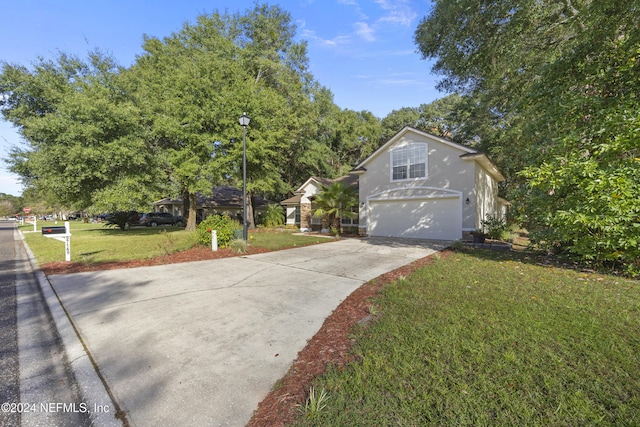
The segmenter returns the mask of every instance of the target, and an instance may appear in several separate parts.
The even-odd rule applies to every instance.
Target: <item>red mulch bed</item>
[[[220,249],[214,252],[209,247],[196,247],[183,251],[148,259],[127,261],[119,261],[99,263],[63,262],[55,262],[44,264],[39,268],[47,275],[73,273],[104,270],[139,267],[206,260],[270,252],[268,249],[253,247],[249,246],[247,254],[237,254],[228,248]]]
[[[320,329],[300,353],[285,376],[260,404],[247,425],[249,427],[277,427],[295,423],[296,407],[305,403],[313,379],[323,373],[328,366],[342,367],[352,361],[354,357],[349,353],[352,343],[349,334],[353,327],[359,322],[367,320],[371,298],[376,296],[385,285],[411,273],[417,269],[432,262],[434,256],[429,256],[380,276],[364,284],[345,299],[325,321]],[[443,257],[450,256],[452,252],[446,250],[439,255]]]
[[[265,427],[284,426],[295,422],[297,405],[305,403],[313,379],[323,373],[328,366],[342,367],[353,360],[350,350],[352,342],[348,334],[358,322],[366,321],[370,314],[368,310],[371,303],[371,298],[376,296],[385,285],[411,273],[417,269],[432,262],[434,256],[429,256],[380,276],[364,284],[345,299],[325,321],[319,330],[300,353],[285,376],[258,406],[247,426],[252,427]],[[147,260],[128,261],[93,264],[59,262],[45,264],[39,267],[47,275],[72,273],[145,266],[214,259],[235,256],[239,256],[227,248],[214,252],[209,248],[200,247]],[[248,254],[270,252],[266,249],[249,247]],[[451,251],[443,251],[440,255],[444,257],[451,255]]]

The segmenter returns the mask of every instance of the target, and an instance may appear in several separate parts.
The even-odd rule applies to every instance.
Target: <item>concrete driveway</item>
[[[384,239],[346,239],[335,242],[257,255],[171,265],[52,276],[49,279],[103,375],[113,397],[125,412],[128,420],[134,426],[176,425],[243,426],[277,380],[283,376],[306,343],[318,330],[328,315],[352,292],[370,279],[433,253],[444,246],[435,242],[402,242]]]

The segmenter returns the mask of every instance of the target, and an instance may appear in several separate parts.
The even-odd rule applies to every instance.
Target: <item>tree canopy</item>
[[[140,192],[139,200],[149,196],[158,188],[154,179],[144,179],[152,174],[156,163],[144,137],[144,129],[138,109],[123,89],[121,72],[110,57],[94,51],[86,62],[66,54],[60,54],[56,60],[39,60],[32,71],[22,66],[4,64],[0,77],[1,109],[3,116],[17,126],[28,145],[12,148],[9,160],[10,170],[20,175],[26,185],[35,189],[45,198],[70,206],[85,207],[98,204],[109,204],[106,196],[115,197],[114,204],[131,203],[130,194],[116,197],[127,182],[133,182]]]
[[[103,211],[147,209],[150,201],[163,197],[182,195],[188,203],[189,229],[195,226],[195,193],[209,193],[215,185],[226,184],[239,187],[242,175],[242,130],[237,120],[245,111],[252,119],[247,129],[247,190],[252,195],[281,198],[311,175],[332,178],[343,174],[378,147],[381,131],[379,119],[367,111],[342,110],[333,103],[333,94],[315,80],[308,70],[306,43],[294,41],[296,29],[289,14],[279,7],[257,4],[243,13],[217,12],[200,16],[192,23],[185,23],[179,31],[161,39],[145,36],[141,54],[130,68],[119,67],[115,60],[97,50],[85,60],[62,52],[53,60],[38,59],[33,67],[3,63],[0,75],[0,101],[3,118],[12,122],[19,130],[26,144],[14,148],[7,162],[29,188],[46,198],[73,208]]]
[[[433,70],[443,75],[440,88],[464,93],[469,101],[471,117],[484,119],[485,125],[475,129],[482,143],[510,178],[510,190],[522,219],[536,241],[551,250],[567,253],[594,264],[623,265],[631,271],[640,272],[640,210],[636,201],[640,192],[640,162],[638,124],[638,94],[640,87],[640,39],[638,6],[635,1],[600,2],[589,0],[567,0],[549,3],[538,0],[509,0],[478,2],[436,0],[430,14],[423,19],[414,36],[423,57],[437,59]]]

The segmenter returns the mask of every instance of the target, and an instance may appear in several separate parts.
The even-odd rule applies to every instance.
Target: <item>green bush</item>
[[[211,231],[216,229],[217,233],[218,248],[219,247],[223,248],[228,246],[230,241],[234,238],[234,232],[242,228],[240,223],[225,215],[210,215],[197,226],[197,240],[200,245],[211,246]]]
[[[279,226],[284,224],[285,217],[285,213],[284,209],[281,205],[275,204],[269,204],[262,218],[264,226],[268,228],[275,227]]]
[[[489,214],[485,216],[487,218],[481,222],[483,226],[489,239],[498,240],[508,240],[511,233],[510,228],[506,223],[505,219],[493,216]]]
[[[248,247],[247,243],[245,240],[241,239],[232,239],[229,244],[229,246],[234,253],[239,254],[243,254],[247,253]]]

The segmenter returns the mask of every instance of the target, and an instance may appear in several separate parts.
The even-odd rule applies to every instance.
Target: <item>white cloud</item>
[[[368,42],[372,42],[376,40],[375,35],[375,30],[366,23],[364,22],[356,22],[354,25],[356,34],[361,38]]]
[[[346,45],[360,40],[368,43],[372,43],[378,40],[377,33],[397,26],[406,27],[410,27],[415,24],[415,20],[418,15],[411,7],[407,0],[374,0],[367,11],[373,13],[373,9],[379,9],[376,15],[380,15],[373,22],[365,13],[357,0],[337,0],[337,3],[354,8],[358,20],[352,24],[353,31],[349,34],[341,35],[331,38],[323,38],[317,35],[316,31],[305,29],[306,22],[301,21],[299,26],[302,30],[301,35],[310,41],[325,47],[337,47]]]
[[[301,32],[302,37],[310,40],[317,44],[327,47],[334,47],[348,44],[352,38],[348,36],[337,36],[331,39],[324,39],[316,35],[315,31],[306,29]]]
[[[378,20],[379,23],[389,23],[406,27],[412,26],[418,14],[408,5],[406,1],[394,0],[395,1],[383,0],[373,0],[387,13]]]

